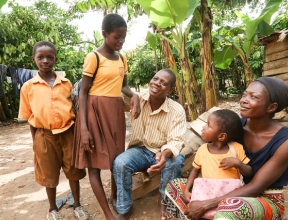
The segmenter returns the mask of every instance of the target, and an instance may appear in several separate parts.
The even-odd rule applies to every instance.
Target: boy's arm
[[[242,175],[246,177],[251,176],[253,172],[252,169],[253,168],[249,165],[245,164],[237,158],[233,157],[227,157],[229,158],[224,158],[220,163],[220,164],[219,168],[221,168],[225,170],[233,167],[237,168]]]
[[[184,199],[187,203],[190,202],[191,198],[191,191],[194,181],[198,176],[200,171],[200,169],[198,169],[194,167],[193,167],[192,171],[191,171],[189,176],[187,180],[187,183],[185,187],[184,194]]]
[[[191,192],[191,191],[194,181],[198,176],[200,172],[200,169],[198,169],[194,167],[193,167],[192,171],[191,171],[189,176],[187,180],[187,184],[185,188],[185,192],[186,190],[190,192]]]
[[[243,176],[247,177],[252,176],[253,172],[252,167],[249,165],[245,164],[240,161],[239,165],[238,166],[239,171]]]
[[[34,142],[35,136],[35,135],[37,128],[34,127],[30,125],[30,129],[32,137],[33,142]]]

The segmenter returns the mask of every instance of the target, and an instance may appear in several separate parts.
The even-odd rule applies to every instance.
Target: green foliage
[[[152,48],[156,48],[157,44],[157,39],[156,35],[152,33],[151,33],[149,30],[145,39],[149,44]]]
[[[278,14],[279,14],[274,21],[273,20],[272,27],[276,30],[281,30],[288,29],[288,7],[287,0],[284,0],[281,5],[280,10],[279,8]]]
[[[219,48],[219,49],[214,51],[214,55],[215,65],[216,68],[227,69],[233,60],[237,53],[233,48],[232,46],[224,46],[223,48]]]
[[[161,62],[156,63],[158,64],[157,68],[156,68],[154,52],[150,47],[146,46],[142,47],[144,48],[138,47],[137,47],[134,51],[127,54],[128,63],[129,67],[128,82],[128,86],[138,88],[139,86],[143,86],[150,82],[151,78],[155,75],[156,71],[162,68]],[[158,55],[159,56],[157,60],[161,60],[161,57]]]
[[[73,83],[81,77],[82,67],[84,58],[87,52],[92,50],[94,46],[87,46],[79,43],[81,39],[80,35],[77,31],[77,27],[70,24],[70,22],[82,16],[76,13],[71,13],[60,8],[54,3],[48,2],[44,0],[38,0],[34,5],[27,7],[21,6],[13,1],[9,2],[8,5],[12,10],[11,12],[0,15],[0,63],[8,66],[12,66],[29,69],[37,69],[36,65],[32,62],[32,50],[35,43],[42,40],[47,40],[53,43],[57,50],[57,55],[58,59],[54,68],[56,70],[66,71],[66,77]],[[8,92],[5,101],[10,110],[9,111],[9,115],[6,111],[7,118],[17,117],[18,102],[13,93],[11,87],[11,85],[6,83],[5,86]]]
[[[7,3],[13,12],[0,16],[0,63],[20,67],[31,68],[35,67],[32,62],[31,58],[33,45],[38,41],[47,40],[55,44],[58,54],[60,60],[65,57],[65,52],[67,45],[73,45],[73,42],[80,41],[80,36],[77,32],[77,27],[71,25],[68,23],[79,16],[70,14],[62,9],[58,8],[56,4],[47,2],[43,0],[39,0],[34,6],[26,7],[20,6],[13,2]]]
[[[0,0],[0,10],[2,7],[3,6],[6,4],[7,0]]]
[[[241,19],[245,26],[245,41],[244,43],[242,52],[249,58],[251,45],[254,44],[255,37],[257,33],[259,33],[263,36],[266,36],[270,34],[274,31],[270,26],[270,21],[273,14],[278,11],[278,9],[282,1],[283,0],[270,0],[266,5],[262,11],[259,17],[258,17],[254,19],[250,19],[248,15],[244,14],[243,14],[238,11],[235,12],[237,16]]]
[[[179,24],[183,22],[186,17],[188,10],[188,5],[189,7],[188,1],[183,1],[163,0],[137,0],[137,2],[141,5],[148,16],[155,25],[160,28],[165,28],[169,26],[176,26],[176,24]]]
[[[115,0],[80,0],[75,4],[73,8],[75,12],[76,11],[79,10],[84,13],[88,11],[89,10],[99,10],[103,11],[103,15],[105,15],[108,13],[117,13],[117,12],[122,6],[126,6],[127,8],[128,16],[128,20],[129,20],[134,17],[136,17],[143,14],[143,11],[139,4],[134,0],[121,0],[123,1]]]
[[[214,36],[216,38],[222,43],[219,44],[219,48],[215,50],[215,67],[226,69],[237,55],[239,55],[245,63],[245,65],[249,65],[248,61],[251,55],[251,50],[257,42],[256,34],[260,33],[263,36],[269,35],[275,30],[269,25],[271,17],[278,9],[278,8],[282,0],[270,0],[261,12],[260,16],[254,19],[250,19],[247,14],[243,14],[238,11],[235,12],[237,16],[241,19],[244,24],[244,27],[241,23],[238,27],[231,28],[227,26],[220,28]]]

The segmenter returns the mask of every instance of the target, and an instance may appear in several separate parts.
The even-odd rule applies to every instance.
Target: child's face
[[[50,47],[45,45],[37,48],[36,47],[35,53],[33,58],[32,58],[34,62],[37,66],[39,70],[39,71],[44,73],[47,72],[51,72],[55,64],[57,59],[55,55],[55,51]]]
[[[209,142],[213,142],[218,141],[219,130],[218,125],[218,119],[213,113],[209,115],[207,120],[207,124],[202,128],[202,132],[201,136],[204,141]]]
[[[126,36],[127,28],[123,27],[119,28],[116,28],[111,32],[109,34],[105,31],[103,31],[103,35],[105,39],[105,42],[112,50],[117,51],[121,50],[123,45],[125,41]]]

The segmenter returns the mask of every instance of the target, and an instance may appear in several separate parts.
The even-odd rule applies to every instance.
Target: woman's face
[[[240,100],[240,113],[242,117],[247,118],[254,118],[261,117],[267,113],[270,98],[267,90],[263,84],[259,82],[255,81],[256,82],[252,82],[244,92],[241,99]]]

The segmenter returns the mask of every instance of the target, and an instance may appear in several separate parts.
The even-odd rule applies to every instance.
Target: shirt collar
[[[55,83],[54,83],[55,85],[59,83],[61,83],[61,81],[67,81],[69,80],[59,75],[54,71],[53,72],[56,76]],[[45,81],[40,77],[39,72],[38,72],[36,76],[31,79],[32,83],[38,83],[36,82],[45,83]]]
[[[166,97],[165,101],[163,103],[160,107],[160,108],[154,111],[156,113],[160,112],[162,110],[165,112],[169,112],[169,100],[167,99],[170,99]],[[149,100],[150,96],[149,92],[146,92],[146,93],[142,95],[143,100],[144,100],[149,103],[150,106]]]

